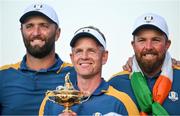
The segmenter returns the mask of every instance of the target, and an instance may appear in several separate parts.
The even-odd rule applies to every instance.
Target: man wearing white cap
[[[180,105],[180,101],[179,97],[180,93],[180,84],[179,86],[180,78],[180,66],[172,66],[172,62],[170,54],[168,53],[168,49],[170,46],[171,42],[168,37],[169,36],[168,27],[164,18],[156,14],[151,13],[147,13],[137,18],[132,32],[133,38],[132,44],[135,54],[132,60],[132,72],[127,71],[118,73],[113,76],[109,81],[110,84],[117,89],[122,91],[130,95],[132,99],[136,102],[142,115],[180,115],[180,111],[179,109]]]
[[[51,90],[55,88],[60,85],[64,85],[64,78],[66,73],[70,72],[71,82],[75,82],[76,78],[76,74],[73,67],[67,63],[63,62],[55,52],[55,41],[57,41],[60,35],[60,31],[58,17],[55,12],[53,8],[45,4],[33,4],[28,6],[20,18],[21,26],[21,31],[23,39],[26,49],[26,54],[22,60],[16,64],[8,65],[1,67],[0,74],[0,115],[38,115],[39,108],[42,101],[47,90]]]
[[[64,115],[95,115],[93,116],[100,115],[108,115],[115,116],[120,114],[123,115],[138,115],[139,113],[137,108],[133,101],[132,101],[128,95],[122,92],[118,91],[108,84],[101,76],[102,70],[102,66],[107,62],[108,56],[108,52],[106,49],[106,41],[104,35],[97,28],[90,26],[88,27],[83,27],[76,31],[74,36],[70,43],[70,45],[72,48],[72,53],[70,54],[71,60],[74,66],[77,73],[77,83],[75,84],[75,88],[86,94],[87,97],[86,100],[79,104],[72,106],[71,108],[73,112],[68,112],[62,113],[63,107],[50,101],[46,101],[46,105],[42,104],[40,110],[41,110],[40,115],[57,115],[61,112],[61,116]]]

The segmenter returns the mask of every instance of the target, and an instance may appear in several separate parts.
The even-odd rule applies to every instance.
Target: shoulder
[[[0,71],[5,70],[11,68],[18,69],[20,66],[21,62],[16,62],[18,63],[5,65],[0,67]]]
[[[125,93],[117,90],[111,86],[110,85],[106,94],[112,96],[113,96],[123,103],[125,107],[128,112],[128,115],[138,115],[139,113],[137,107],[133,101],[128,94]]]
[[[111,82],[111,81],[124,80],[129,80],[129,78],[130,72],[126,71],[123,71],[119,72],[115,74],[112,75],[108,81]]]
[[[172,75],[176,76],[180,76],[180,66],[174,66],[173,68],[173,72],[174,74]]]
[[[62,66],[63,64],[63,67],[73,67],[73,65],[72,64],[67,62],[63,62]]]
[[[118,72],[112,75],[112,77],[120,76],[125,75],[129,75],[131,73],[128,71],[121,71],[119,72]]]
[[[178,83],[180,80],[179,76],[180,78],[180,67],[176,66],[177,67],[173,67],[173,80],[177,81],[178,86],[179,84]],[[174,84],[174,81],[173,82]]]
[[[72,64],[67,62],[63,62],[63,64],[61,66],[62,69],[69,70],[74,70],[74,68]]]
[[[4,84],[4,78],[6,80],[7,78],[7,80],[12,76],[17,75],[17,73],[15,72],[17,72],[19,67],[20,67],[21,62],[18,62],[18,63],[6,65],[0,67],[0,79],[1,85]]]
[[[67,62],[63,62],[57,72],[58,73],[62,72],[61,71],[65,72],[74,71],[74,68],[72,64]]]
[[[77,78],[77,74],[72,64],[67,62],[63,62],[63,63],[57,72],[58,74],[62,74],[66,73],[64,74],[70,73],[70,76],[69,74],[70,77],[70,81],[71,79],[72,83],[75,83]]]
[[[116,98],[124,103],[131,101],[131,99],[128,94],[127,94],[124,92],[120,91],[116,89],[111,86],[109,86],[109,87],[106,94],[112,96],[116,97]],[[126,102],[123,102],[124,101]]]
[[[174,65],[173,68],[175,70],[179,70],[180,72],[180,66],[176,65]]]
[[[129,78],[130,72],[126,71],[122,71],[124,72],[119,72],[113,75],[108,81],[109,84],[115,88],[119,90],[123,90],[123,91],[130,88],[131,86],[130,83],[130,79]],[[125,88],[128,86],[129,88]]]

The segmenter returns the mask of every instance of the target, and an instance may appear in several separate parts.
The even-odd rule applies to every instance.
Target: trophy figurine
[[[48,91],[46,92],[46,96],[48,96],[48,99],[51,101],[64,106],[65,110],[64,108],[63,112],[71,112],[73,111],[69,108],[73,105],[76,104],[80,104],[82,100],[84,97],[83,93],[75,89],[74,88],[69,78],[69,73],[67,73],[65,77],[65,82],[64,86],[59,86],[55,89],[57,90]]]

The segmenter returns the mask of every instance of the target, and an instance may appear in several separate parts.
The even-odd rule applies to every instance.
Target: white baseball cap
[[[58,17],[55,11],[52,7],[42,3],[34,3],[36,4],[32,4],[26,8],[23,14],[19,20],[21,23],[24,23],[25,19],[29,16],[36,15],[42,15],[46,17],[55,23],[59,26],[59,22]]]
[[[74,36],[71,41],[70,44],[71,47],[73,47],[78,39],[80,39],[80,37],[87,37],[85,36],[91,37],[96,41],[102,46],[103,46],[105,50],[106,48],[106,40],[104,36],[99,30],[99,29],[96,28],[92,26],[88,26],[90,27],[85,27],[81,28],[75,32]]]
[[[164,18],[156,14],[151,13],[147,13],[145,14],[144,14],[138,17],[136,20],[134,25],[132,34],[134,35],[137,31],[138,30],[143,27],[147,26],[151,26],[155,27],[166,34],[167,38],[169,34],[168,29],[168,27],[166,22]]]

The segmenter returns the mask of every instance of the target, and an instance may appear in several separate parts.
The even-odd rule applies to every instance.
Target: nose
[[[148,49],[148,50],[153,48],[152,42],[151,41],[147,41],[145,45],[145,48]]]
[[[87,59],[88,57],[88,52],[84,51],[82,55],[82,59]]]
[[[37,26],[35,26],[33,30],[33,34],[32,32],[33,36],[39,36],[41,33],[40,28]]]

